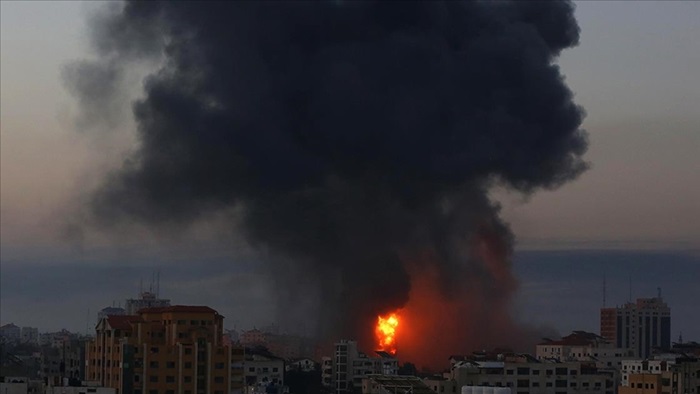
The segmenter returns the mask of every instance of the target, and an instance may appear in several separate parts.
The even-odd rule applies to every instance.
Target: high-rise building
[[[630,349],[636,357],[647,358],[651,355],[654,348],[670,349],[671,343],[671,310],[661,297],[653,298],[638,298],[635,303],[629,302],[620,307],[610,308],[602,308],[600,324],[601,335],[612,342],[616,347]]]
[[[203,306],[169,306],[171,307],[142,309],[137,315],[107,316],[97,324],[95,339],[88,345],[87,380],[97,382],[102,386],[115,388],[118,394],[220,394],[236,392],[242,389],[242,369],[239,365],[243,358],[243,350],[222,345],[223,317],[211,308]]]

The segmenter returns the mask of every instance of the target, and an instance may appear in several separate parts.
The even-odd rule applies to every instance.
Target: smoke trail
[[[580,129],[583,111],[575,105],[555,61],[560,51],[578,43],[578,29],[570,2],[272,2],[191,3],[191,2],[127,2],[122,9],[103,15],[92,32],[99,60],[90,66],[122,70],[142,58],[163,58],[162,66],[144,81],[145,97],[134,104],[140,144],[120,169],[111,174],[93,196],[92,213],[102,224],[134,219],[155,227],[185,226],[208,213],[234,207],[243,211],[242,230],[252,245],[270,250],[285,262],[279,266],[281,291],[293,295],[301,277],[321,299],[318,314],[325,335],[371,334],[371,322],[376,314],[408,304],[412,283],[430,272],[442,302],[465,304],[477,299],[483,305],[469,313],[494,323],[507,320],[507,305],[516,283],[510,272],[512,236],[486,193],[495,182],[524,193],[558,186],[585,171],[586,133]],[[88,96],[101,94],[91,81],[82,102],[99,103]],[[301,300],[288,298],[290,308]]]

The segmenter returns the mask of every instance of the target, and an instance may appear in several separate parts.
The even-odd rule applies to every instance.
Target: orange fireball
[[[377,338],[379,350],[388,352],[394,356],[396,353],[396,336],[397,328],[399,325],[399,319],[398,314],[395,312],[384,316],[378,316],[375,332]]]

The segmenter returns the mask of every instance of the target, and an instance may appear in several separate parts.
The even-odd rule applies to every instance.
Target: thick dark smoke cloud
[[[279,266],[281,292],[293,286],[301,275],[322,300],[318,313],[322,335],[362,335],[376,314],[407,305],[412,283],[424,272],[435,273],[435,287],[444,299],[459,302],[465,285],[470,285],[469,296],[483,304],[475,311],[488,321],[490,310],[502,317],[516,283],[509,270],[512,237],[487,194],[495,182],[524,193],[560,186],[586,169],[582,156],[586,149],[586,134],[580,128],[583,116],[554,61],[561,50],[578,44],[578,29],[570,2],[436,2],[214,2],[127,2],[124,8],[99,18],[92,32],[100,63],[113,70],[146,58],[162,58],[162,67],[145,79],[145,96],[133,104],[140,144],[121,168],[109,176],[93,196],[92,213],[103,224],[133,219],[157,227],[184,226],[213,211],[239,207],[244,214],[240,227],[252,245],[269,250],[289,266]],[[85,95],[101,95],[91,82]]]

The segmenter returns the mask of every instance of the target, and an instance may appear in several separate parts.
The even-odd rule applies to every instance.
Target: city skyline
[[[696,2],[638,3],[633,6],[617,3],[577,2],[575,15],[581,28],[580,45],[565,50],[557,61],[576,102],[587,111],[582,127],[588,132],[589,149],[584,158],[592,167],[577,179],[557,189],[524,196],[505,187],[495,187],[488,196],[502,204],[501,214],[516,236],[513,270],[519,284],[509,308],[520,323],[565,334],[578,328],[596,333],[605,277],[608,305],[621,304],[632,298],[654,297],[659,286],[673,313],[671,337],[674,341],[681,332],[688,340],[700,340],[700,316],[691,316],[700,293],[696,278],[700,277],[700,129],[700,117],[695,108],[700,99],[700,81],[693,76],[700,65],[700,22],[694,17],[700,10]],[[80,331],[100,309],[122,299],[136,296],[137,283],[158,269],[162,272],[162,294],[177,304],[210,305],[227,317],[226,323],[249,327],[276,322],[280,313],[275,275],[263,263],[276,259],[269,250],[252,247],[229,221],[237,213],[226,212],[202,219],[183,232],[153,232],[147,225],[128,232],[85,231],[78,215],[91,191],[109,171],[116,169],[136,141],[133,120],[128,120],[130,99],[140,94],[140,78],[124,88],[124,102],[115,102],[113,129],[101,133],[87,132],[92,121],[81,116],[66,80],[66,69],[72,62],[96,56],[88,48],[87,16],[101,8],[91,3],[2,2],[2,137],[0,205],[0,285],[2,322],[41,327],[38,322],[45,322],[47,331],[65,327]],[[306,313],[316,307],[312,303],[299,306]],[[302,282],[299,295],[310,297]],[[299,328],[299,320],[285,323]],[[567,308],[567,301],[578,303]]]

